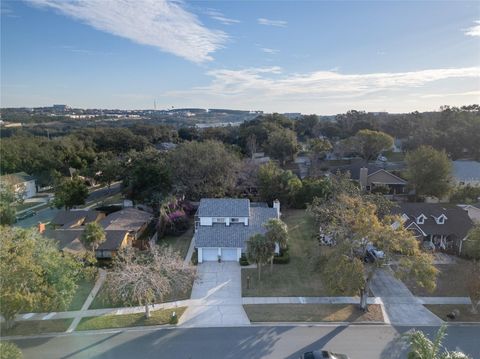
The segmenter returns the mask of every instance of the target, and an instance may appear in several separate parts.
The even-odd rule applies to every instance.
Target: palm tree
[[[270,241],[266,239],[266,237],[260,234],[256,234],[250,238],[247,242],[247,254],[248,260],[257,264],[258,274],[258,280],[261,281],[261,266],[266,263],[271,257],[274,250],[274,244]]]
[[[408,334],[408,338],[410,345],[410,351],[408,354],[408,359],[469,359],[469,356],[460,352],[450,352],[445,349],[442,354],[441,352],[442,348],[441,343],[446,334],[446,327],[444,324],[438,331],[433,342],[421,331],[415,330]]]
[[[106,235],[104,230],[99,224],[95,222],[91,222],[86,225],[83,233],[82,234],[82,240],[86,247],[94,251],[98,248],[98,246],[106,240]]]
[[[288,229],[286,224],[282,220],[278,219],[271,219],[264,225],[267,230],[265,234],[266,239],[271,242],[273,246],[274,251],[276,243],[282,250],[287,247],[288,237]],[[270,269],[272,272],[273,268],[273,264],[274,252],[273,250],[270,261],[271,266]]]

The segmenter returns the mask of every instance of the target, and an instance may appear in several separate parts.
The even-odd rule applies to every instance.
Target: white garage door
[[[218,259],[218,248],[203,248],[202,251],[202,257],[203,261],[217,261]]]
[[[222,248],[221,253],[222,251],[222,260],[225,261],[237,261],[237,249],[235,248]]]

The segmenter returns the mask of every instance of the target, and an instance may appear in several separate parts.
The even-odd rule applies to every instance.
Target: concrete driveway
[[[191,297],[193,304],[191,304],[181,318],[180,325],[184,327],[238,326],[249,325],[250,322],[242,306],[241,287],[241,266],[236,262],[205,262],[198,265],[197,270],[198,277],[193,286]]]
[[[440,325],[442,320],[426,309],[402,282],[394,277],[392,272],[387,269],[379,269],[375,274],[371,281],[370,288],[374,295],[381,298],[384,304],[385,313],[389,321],[393,325]]]

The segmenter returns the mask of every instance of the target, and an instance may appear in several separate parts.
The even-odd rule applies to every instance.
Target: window
[[[446,217],[443,215],[439,216],[441,217],[436,218],[437,225],[438,224],[444,224],[445,222]]]
[[[240,219],[238,218],[231,218],[230,221],[232,223],[236,223],[240,222]]]
[[[418,218],[417,216],[417,224],[424,224],[426,218],[425,215],[421,214]]]
[[[217,217],[219,218],[213,218],[212,221],[214,223],[225,223],[225,218],[221,217]]]

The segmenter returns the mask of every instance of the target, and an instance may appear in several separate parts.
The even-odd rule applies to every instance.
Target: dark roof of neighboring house
[[[480,181],[480,162],[476,161],[462,160],[457,160],[452,162],[453,168],[453,175],[456,180],[460,182]]]
[[[103,219],[99,222],[102,227],[106,230],[117,230],[136,231],[140,230],[142,226],[151,221],[152,217],[150,213],[133,208],[126,208],[119,211],[110,214]]]
[[[106,236],[106,240],[102,243],[101,243],[97,249],[100,250],[118,250],[120,247],[125,237],[128,233],[128,231],[124,230],[109,230],[105,231]]]
[[[68,229],[64,230],[60,229],[56,230],[50,229],[46,230],[44,234],[47,238],[50,238],[56,241],[60,250],[67,250],[73,252],[81,252],[85,250],[85,248],[81,240],[81,236],[83,232],[83,227],[82,229]]]
[[[249,225],[246,226],[242,223],[235,223],[228,226],[221,223],[216,223],[211,226],[199,226],[194,236],[195,238],[195,247],[223,247],[246,248],[246,241],[252,236],[256,234],[264,234],[266,230],[263,225],[270,219],[277,218],[277,211],[275,208],[255,207],[250,207],[250,212]]]
[[[2,175],[1,178],[2,181],[7,182],[12,185],[14,185],[34,180],[36,178],[24,172],[17,172],[19,173],[8,174]]]
[[[219,199],[205,198],[201,199],[199,207],[197,212],[197,216],[202,217],[248,217],[250,213],[250,201],[247,199],[237,199],[225,198]]]
[[[465,210],[455,205],[438,203],[402,203],[392,209],[393,214],[407,215],[409,219],[403,225],[408,226],[413,222],[422,214],[426,217],[424,224],[420,224],[416,223],[426,235],[455,235],[456,238],[461,239],[465,238],[469,230],[473,227],[473,223]],[[442,215],[443,213],[447,218],[443,224],[437,224],[433,217],[438,217]]]
[[[83,221],[84,224],[88,223],[93,222],[97,219],[100,213],[98,211],[90,210],[76,210],[72,211],[60,210],[51,222],[52,224],[62,226],[68,227],[73,224],[79,221]]]

